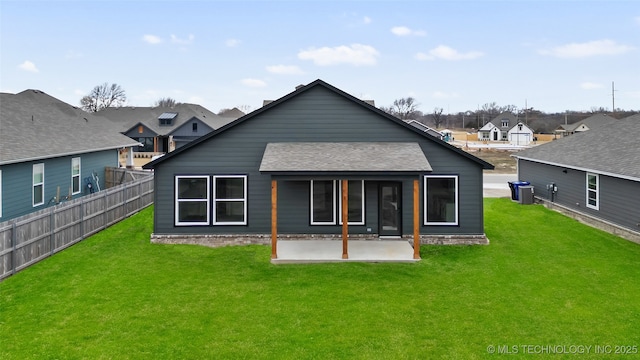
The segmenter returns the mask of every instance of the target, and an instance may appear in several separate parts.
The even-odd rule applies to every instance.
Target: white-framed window
[[[310,185],[311,189],[310,193],[311,213],[311,225],[336,225],[336,189],[335,180],[311,180]]]
[[[424,225],[458,225],[458,176],[446,175],[425,175],[424,180]]]
[[[348,180],[348,225],[365,225],[365,220],[364,185],[364,180]],[[339,180],[339,192],[338,190],[339,207],[340,211],[338,215],[339,223],[341,225],[343,224],[342,219],[342,182]]]
[[[217,175],[212,178],[214,178],[214,186],[213,204],[214,212],[213,225],[247,225],[247,175]]]
[[[595,174],[587,173],[586,176],[586,206],[592,209],[599,210],[599,175]]]
[[[175,176],[175,225],[180,226],[205,225],[209,225],[210,219],[210,177],[198,175]]]
[[[44,163],[33,164],[32,179],[32,186],[33,190],[32,193],[32,203],[34,207],[44,204]]]
[[[81,158],[79,157],[75,157],[77,158],[72,158],[71,174],[72,194],[77,194],[81,192],[80,180],[81,172]]]

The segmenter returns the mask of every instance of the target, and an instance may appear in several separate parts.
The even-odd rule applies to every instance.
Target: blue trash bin
[[[530,182],[526,181],[515,181],[509,183],[512,191],[512,199],[517,201],[518,199],[519,201],[519,187],[521,186],[525,186],[530,185]]]

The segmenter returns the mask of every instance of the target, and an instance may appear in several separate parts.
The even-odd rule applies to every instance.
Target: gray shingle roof
[[[78,108],[63,102],[38,90],[26,90],[17,94],[0,93],[0,165],[47,158],[104,150],[115,149],[139,145],[139,143],[119,133],[115,124],[104,118],[92,115]]]
[[[95,114],[105,117],[120,125],[119,126],[120,132],[124,133],[140,123],[141,123],[159,135],[168,135],[177,129],[182,125],[194,117],[197,118],[215,130],[234,120],[233,118],[222,117],[197,104],[182,103],[171,107],[114,107],[103,109]],[[162,115],[169,113],[178,113],[171,125],[166,125],[160,126],[159,119]]]
[[[418,143],[356,142],[328,143],[318,142],[291,142],[289,143],[271,143],[267,144],[259,171],[270,172],[321,172],[328,171],[345,172],[412,171],[433,171]]]
[[[574,132],[579,126],[584,124],[586,126],[591,130],[598,128],[602,126],[609,125],[616,122],[616,119],[606,114],[597,114],[571,124],[563,124],[559,126],[559,128],[568,132]]]
[[[579,133],[556,140],[552,142],[521,151],[514,155],[517,158],[600,173],[618,177],[626,178],[640,181],[640,114],[616,121],[610,125]]]

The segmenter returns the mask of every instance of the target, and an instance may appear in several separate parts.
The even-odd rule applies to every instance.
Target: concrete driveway
[[[511,197],[511,191],[508,185],[508,182],[517,181],[517,174],[505,174],[483,173],[483,197]]]

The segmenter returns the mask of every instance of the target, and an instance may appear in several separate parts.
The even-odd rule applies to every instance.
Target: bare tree
[[[422,114],[417,110],[419,104],[415,102],[415,99],[411,97],[396,99],[391,107],[381,107],[380,109],[403,120],[411,119]]]
[[[93,88],[89,95],[84,96],[80,101],[83,110],[90,112],[95,112],[111,106],[121,106],[125,104],[127,99],[125,92],[118,84],[112,84],[104,83]]]
[[[154,106],[157,107],[173,107],[180,104],[180,103],[175,100],[175,99],[168,97],[166,98],[161,98],[154,103]]]
[[[440,128],[440,127],[444,121],[445,120],[443,114],[442,116],[443,110],[443,108],[436,107],[434,109],[432,117],[433,117],[434,127],[435,125],[436,129]]]

